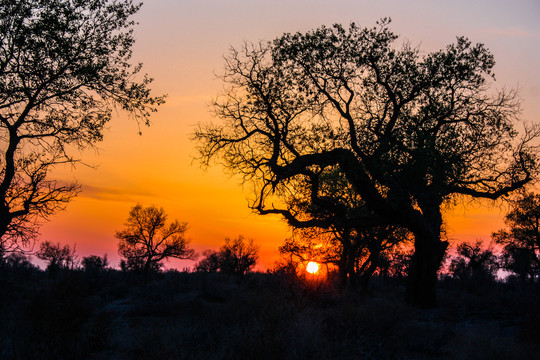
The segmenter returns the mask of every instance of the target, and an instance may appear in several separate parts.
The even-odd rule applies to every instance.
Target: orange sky
[[[103,142],[97,145],[98,149],[85,151],[81,157],[94,167],[79,166],[75,169],[59,169],[57,176],[63,180],[77,180],[83,187],[83,192],[62,211],[41,228],[41,239],[76,245],[79,256],[107,254],[115,267],[119,260],[114,233],[122,228],[131,207],[137,204],[163,206],[171,218],[189,223],[188,237],[192,239],[192,246],[199,251],[219,247],[226,237],[244,236],[255,240],[261,247],[260,269],[270,266],[277,256],[277,248],[288,235],[288,228],[279,218],[253,215],[247,207],[248,188],[243,189],[239,179],[224,173],[223,168],[215,167],[205,172],[192,159],[195,154],[190,136],[196,123],[213,120],[207,108],[209,101],[223,85],[214,76],[223,68],[223,56],[231,46],[241,45],[243,41],[271,40],[285,32],[306,31],[324,24],[357,22],[360,26],[373,26],[380,17],[392,17],[392,30],[424,51],[438,50],[454,40],[456,35],[465,35],[475,42],[483,42],[495,55],[496,88],[520,88],[524,118],[540,122],[540,4],[537,0],[521,1],[385,1],[335,0],[282,0],[272,1],[238,0],[233,1],[147,0],[137,17],[136,40],[134,62],[144,62],[144,71],[154,77],[154,94],[168,93],[167,102],[152,119],[152,127],[143,129],[143,135],[139,137],[137,126],[120,114],[110,123]],[[488,240],[491,232],[503,226],[504,208],[475,205],[456,208],[447,216],[449,237],[456,241],[481,239]]]

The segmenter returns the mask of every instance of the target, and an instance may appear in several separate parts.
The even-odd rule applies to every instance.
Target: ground
[[[253,273],[240,278],[216,273],[193,273],[171,272],[143,278],[134,274],[112,271],[91,274],[80,271],[61,272],[53,276],[44,271],[5,271],[0,281],[0,359],[318,359],[540,359],[540,314],[538,285],[515,283],[470,284],[448,280],[438,283],[439,308],[428,310],[413,309],[403,302],[404,285],[402,280],[375,278],[367,292],[344,290],[321,281],[302,282],[283,274]]]

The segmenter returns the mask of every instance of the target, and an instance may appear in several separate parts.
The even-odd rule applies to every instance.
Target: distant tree
[[[221,247],[219,251],[210,251],[205,253],[205,257],[195,266],[196,270],[210,272],[219,271],[223,273],[243,275],[252,269],[256,265],[258,258],[258,253],[259,247],[253,243],[252,239],[246,241],[242,235],[232,240],[228,238],[225,239],[225,244]]]
[[[203,253],[203,258],[196,264],[195,268],[197,271],[210,272],[215,272],[219,271],[221,267],[220,251],[208,250]]]
[[[144,207],[139,204],[131,209],[124,230],[117,232],[115,236],[120,240],[118,246],[120,255],[124,258],[123,269],[147,272],[160,269],[164,260],[172,258],[181,259],[194,259],[195,255],[194,250],[188,247],[189,240],[184,237],[187,230],[187,223],[182,223],[177,220],[167,224],[167,216],[163,208],[158,208],[155,206]]]
[[[244,274],[252,269],[257,264],[259,247],[253,243],[252,239],[245,241],[243,235],[231,240],[228,237],[225,241],[225,243],[220,250],[221,265],[220,270],[225,273]]]
[[[96,273],[101,272],[107,269],[109,265],[108,259],[106,254],[102,257],[95,255],[89,255],[91,256],[83,257],[81,264],[84,271],[91,273]]]
[[[32,270],[36,268],[31,262],[30,258],[26,255],[22,253],[18,252],[12,252],[4,258],[0,260],[0,267],[4,267],[10,269],[14,269],[21,270],[19,269],[28,270]]]
[[[398,37],[388,27],[389,21],[384,20],[372,28],[361,28],[353,23],[348,29],[340,25],[319,28],[305,33],[285,34],[271,42],[245,45],[242,49],[232,49],[226,60],[224,76],[225,90],[214,102],[214,112],[221,122],[217,124],[201,124],[195,134],[202,163],[207,166],[217,158],[228,168],[254,184],[251,207],[261,214],[279,214],[292,224],[303,219],[287,204],[288,195],[297,190],[294,184],[305,183],[312,198],[317,198],[320,191],[316,178],[321,172],[338,171],[366,205],[372,224],[400,226],[414,234],[414,254],[410,262],[406,296],[411,304],[423,307],[435,307],[437,274],[449,243],[440,237],[443,224],[442,207],[461,196],[496,199],[528,184],[537,174],[537,151],[531,142],[538,137],[538,127],[522,123],[517,129],[519,102],[515,91],[494,92],[489,88],[495,57],[481,44],[474,44],[462,36],[443,50],[424,54],[407,44],[398,49],[394,44]]]
[[[497,256],[493,252],[491,248],[484,248],[482,241],[478,241],[472,245],[468,243],[462,243],[457,246],[457,254],[451,261],[449,270],[453,277],[462,280],[484,281],[488,280],[491,281],[495,279],[495,274],[498,268]]]
[[[75,246],[71,247],[68,245],[63,246],[59,243],[54,244],[49,241],[45,241],[40,244],[40,248],[35,255],[42,260],[47,261],[47,270],[53,273],[61,269],[73,269],[76,265],[77,258]]]
[[[523,280],[528,279],[534,280],[540,273],[540,195],[531,193],[525,193],[512,202],[512,208],[505,218],[508,229],[502,229],[492,234],[492,238],[498,243],[504,246],[503,257],[503,267],[507,270],[511,271],[520,276]]]
[[[114,109],[125,110],[141,123],[147,124],[150,113],[163,102],[163,98],[150,96],[150,79],[145,75],[136,80],[142,65],[130,65],[134,41],[133,28],[135,22],[130,18],[141,8],[130,0],[1,0],[0,6],[0,245],[7,253],[31,245],[37,236],[39,223],[64,207],[80,190],[78,185],[55,181],[49,174],[58,165],[78,163],[78,159],[72,155],[102,140],[104,127],[110,120]]]

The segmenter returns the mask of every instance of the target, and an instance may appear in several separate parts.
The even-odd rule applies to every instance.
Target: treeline
[[[342,287],[366,289],[372,275],[402,279],[406,277],[414,250],[408,233],[402,229],[391,227],[379,227],[347,238],[352,246],[346,248],[347,243],[336,232],[298,229],[279,247],[280,259],[270,271],[286,272],[295,276],[302,275],[308,262],[313,261],[323,266],[325,275],[335,274]],[[188,225],[175,220],[168,224],[165,210],[154,206],[144,207],[136,204],[131,210],[124,229],[117,233],[119,254],[123,257],[120,263],[121,270],[144,274],[161,271],[164,261],[171,258],[199,260],[193,267],[193,271],[216,272],[242,275],[252,270],[257,263],[259,248],[252,239],[247,240],[242,236],[232,239],[226,238],[220,249],[204,251],[200,259],[188,245],[188,241],[184,236]],[[487,245],[482,242],[457,244],[452,255],[447,255],[439,271],[439,278],[452,278],[469,281],[495,281],[499,270],[505,270],[500,278],[515,277],[522,281],[536,282],[540,277],[540,194],[526,193],[513,201],[511,210],[506,216],[507,229],[498,230],[492,234],[492,241]],[[75,247],[44,241],[33,255],[45,262],[47,272],[53,274],[61,270],[81,270],[92,273],[111,269],[107,256],[90,255],[79,259]],[[4,269],[35,269],[30,255],[14,250],[8,252],[4,250],[0,255],[0,266]]]

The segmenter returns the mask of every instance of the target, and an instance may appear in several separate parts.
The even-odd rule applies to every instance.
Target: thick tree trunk
[[[8,208],[4,206],[0,206],[0,238],[2,238],[8,230],[10,224],[12,220]]]
[[[431,308],[437,306],[436,293],[437,273],[442,262],[448,243],[445,241],[441,241],[439,236],[434,235],[428,236],[424,234],[415,234],[415,252],[412,258],[408,275],[406,299],[409,304],[423,308]]]

